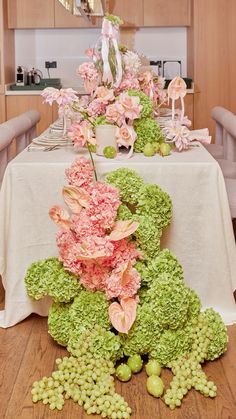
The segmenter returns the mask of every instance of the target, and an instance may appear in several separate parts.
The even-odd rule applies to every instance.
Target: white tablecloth
[[[190,151],[180,153],[176,152],[165,158],[158,156],[147,158],[142,155],[136,155],[128,160],[123,157],[113,160],[95,156],[98,178],[103,179],[106,173],[120,167],[128,167],[136,170],[146,182],[159,184],[171,196],[173,203],[173,219],[171,225],[165,230],[162,241],[162,247],[168,248],[177,255],[184,269],[186,283],[199,294],[203,307],[214,307],[223,317],[226,325],[236,321],[236,307],[233,296],[233,291],[236,287],[236,250],[224,181],[221,171],[217,163],[203,147],[193,147]],[[78,155],[71,148],[47,152],[24,152],[19,155],[7,166],[0,196],[0,272],[6,292],[5,310],[0,313],[0,326],[5,327],[12,326],[34,312],[43,315],[47,315],[50,302],[49,298],[35,303],[27,297],[24,281],[24,276],[29,265],[34,261],[57,255],[55,236],[57,229],[48,216],[48,209],[55,204],[62,204],[62,186],[67,183],[63,172]],[[85,154],[84,150],[79,154]]]

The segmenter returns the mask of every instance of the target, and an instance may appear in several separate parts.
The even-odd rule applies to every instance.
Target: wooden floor
[[[45,375],[50,375],[55,366],[54,362],[56,358],[64,355],[67,351],[53,342],[47,332],[47,319],[33,315],[16,326],[4,330],[0,328],[0,419],[43,419],[47,418],[64,419],[76,419],[97,418],[99,416],[87,416],[81,408],[70,400],[66,402],[62,412],[52,412],[40,402],[36,404],[31,403],[31,384]],[[132,377],[131,381],[126,384],[117,382],[116,390],[123,395],[133,410],[132,419],[236,419],[236,325],[228,328],[230,342],[227,353],[220,359],[205,366],[204,370],[218,386],[218,396],[213,400],[205,398],[193,390],[187,395],[181,408],[171,412],[163,402],[148,395],[145,388],[145,381],[146,377],[144,372]],[[165,385],[169,382],[171,375],[169,371],[165,370],[162,375]]]

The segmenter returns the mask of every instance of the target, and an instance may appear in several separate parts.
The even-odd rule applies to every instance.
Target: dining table
[[[148,157],[136,152],[129,160],[126,154],[120,153],[115,159],[109,159],[93,154],[98,178],[103,181],[108,172],[124,167],[134,170],[148,183],[157,184],[170,195],[173,205],[173,215],[171,223],[163,232],[161,240],[161,248],[167,248],[176,255],[183,268],[186,284],[197,292],[202,302],[202,309],[212,307],[219,312],[227,325],[236,322],[236,307],[233,292],[236,288],[236,248],[224,179],[220,168],[217,162],[200,143],[194,141],[188,150],[181,152],[172,151],[169,156],[163,157],[158,154]],[[24,280],[27,270],[32,263],[48,257],[58,256],[56,241],[57,228],[50,218],[48,212],[51,207],[56,204],[65,206],[62,195],[62,187],[67,184],[64,170],[69,167],[74,160],[82,156],[89,157],[86,149],[74,149],[70,144],[47,151],[39,148],[32,151],[25,150],[16,156],[7,166],[0,191],[0,273],[5,291],[5,309],[0,312],[0,327],[6,328],[15,325],[33,313],[46,317],[52,300],[47,296],[38,302],[28,297]]]

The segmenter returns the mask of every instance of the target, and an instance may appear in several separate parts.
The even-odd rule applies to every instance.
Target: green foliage
[[[48,323],[49,333],[55,341],[56,340],[61,346],[67,346],[69,340],[70,332],[72,328],[72,324],[71,320],[70,311],[71,304],[59,303],[53,303],[49,311],[48,319]]]
[[[133,214],[132,213],[129,209],[125,204],[121,204],[118,209],[117,214],[117,219],[120,220],[128,220],[133,218]]]
[[[154,109],[153,103],[148,96],[143,93],[144,92],[133,90],[128,90],[129,97],[130,96],[138,96],[140,99],[140,103],[143,107],[142,112],[141,110],[140,118],[146,118],[150,116],[153,113]]]
[[[134,144],[134,151],[137,152],[143,152],[144,146],[148,143],[156,143],[156,142],[160,143],[164,141],[164,136],[162,133],[159,125],[154,119],[150,118],[142,118],[134,121],[134,128],[137,134],[137,138]]]
[[[74,297],[78,295],[82,288],[79,281],[77,277],[66,271],[65,270],[62,263],[55,257],[45,259],[34,263],[28,268],[25,279],[26,286],[28,295],[32,298],[38,300],[42,298],[47,295],[51,296],[56,302],[67,302],[71,301]]]

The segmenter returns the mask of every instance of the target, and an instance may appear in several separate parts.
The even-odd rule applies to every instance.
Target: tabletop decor
[[[183,270],[176,257],[167,249],[161,249],[160,240],[164,228],[170,223],[172,215],[172,204],[169,195],[154,184],[148,184],[133,170],[122,168],[109,173],[104,182],[94,180],[94,166],[85,157],[79,157],[65,173],[68,183],[63,189],[63,196],[69,210],[57,205],[50,209],[49,215],[59,228],[56,239],[60,256],[34,262],[28,269],[25,280],[28,295],[37,300],[47,295],[51,296],[53,301],[48,318],[49,334],[61,345],[66,346],[70,356],[56,360],[57,369],[49,376],[33,383],[32,394],[33,402],[41,401],[52,409],[62,409],[66,399],[70,398],[84,408],[88,414],[96,413],[105,418],[129,418],[132,412],[126,401],[115,390],[114,373],[122,381],[127,381],[142,368],[144,354],[151,362],[146,369],[148,374],[147,391],[154,396],[162,398],[166,405],[173,409],[181,405],[183,398],[192,387],[207,397],[216,397],[217,387],[205,374],[202,367],[205,361],[212,361],[225,352],[228,340],[226,330],[220,315],[211,308],[201,312],[201,304],[198,295],[184,283]],[[164,390],[160,367],[172,369],[173,377],[169,388]],[[116,362],[121,359],[123,363],[116,368]]]

